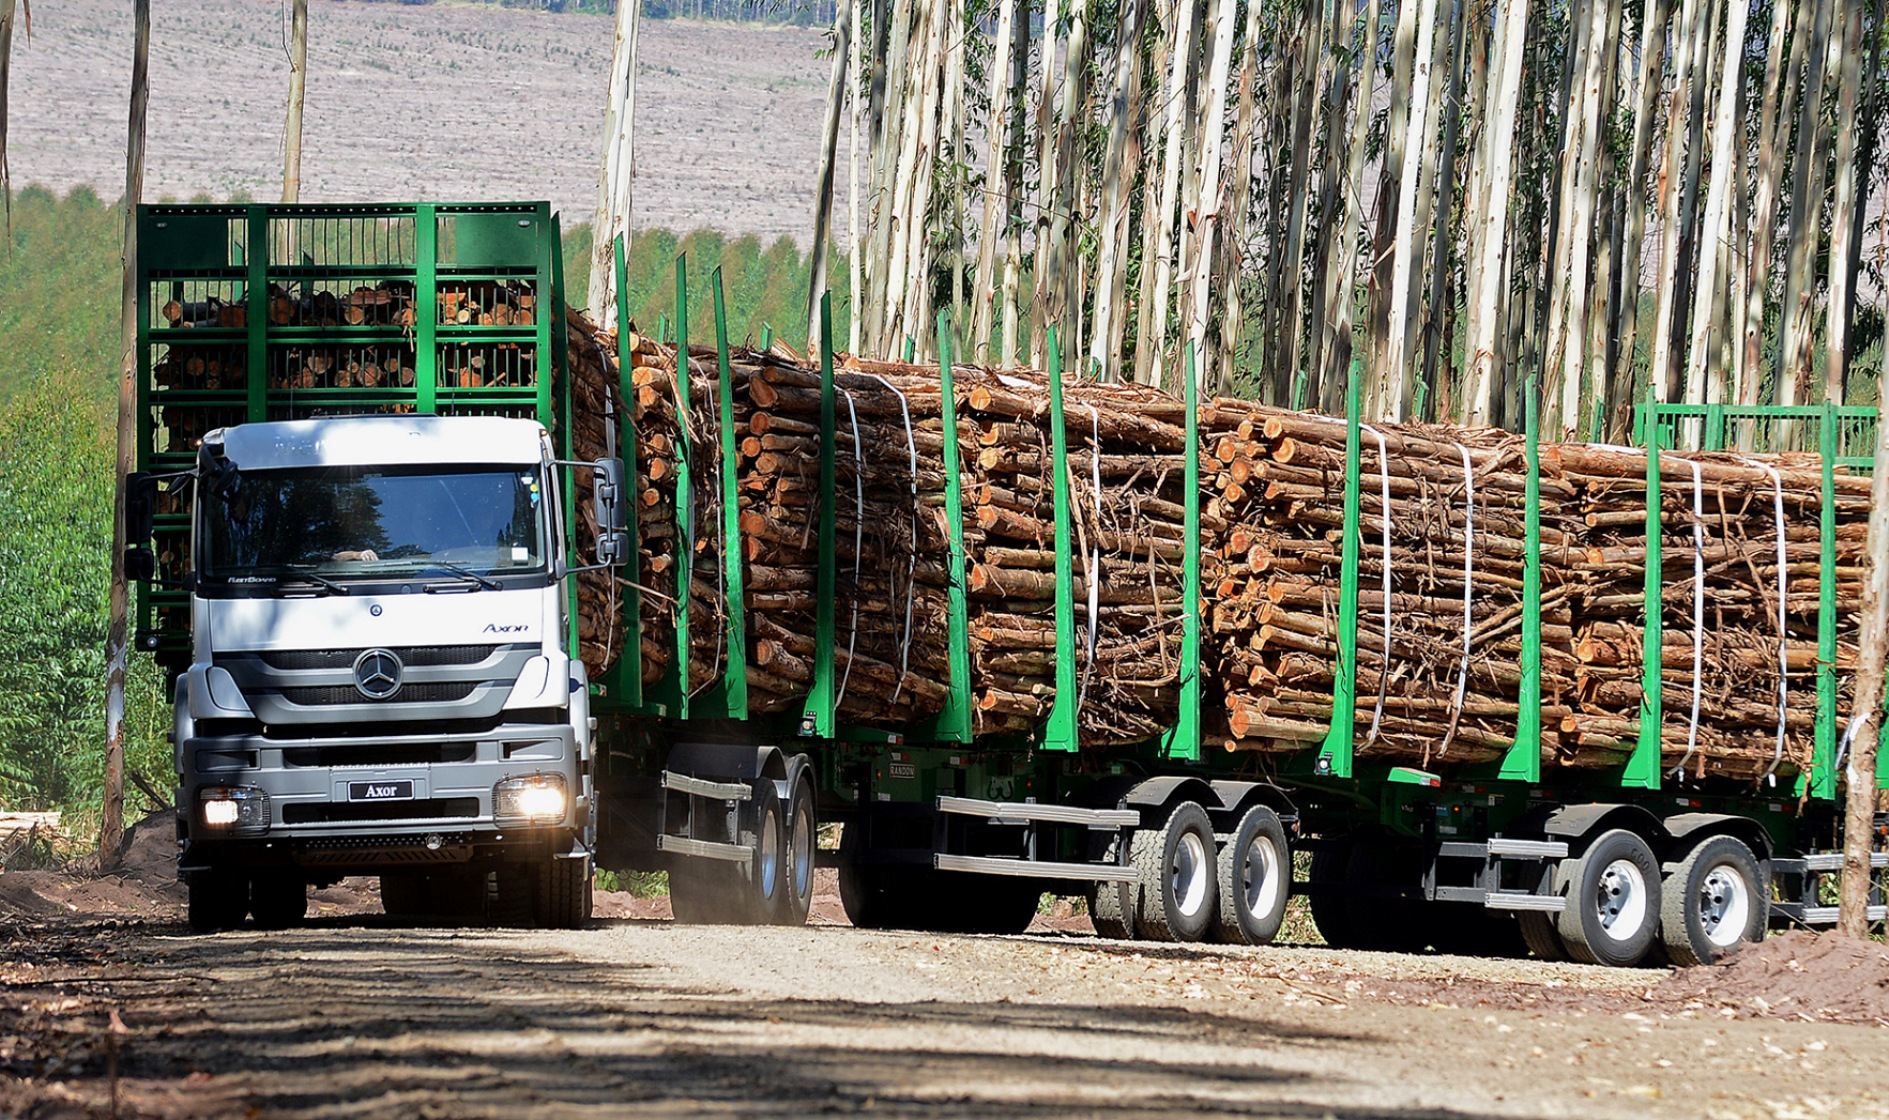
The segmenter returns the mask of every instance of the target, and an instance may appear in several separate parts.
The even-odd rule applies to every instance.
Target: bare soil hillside
[[[609,19],[481,7],[415,6],[312,0],[302,199],[307,202],[408,198],[479,200],[549,197],[571,225],[592,217],[613,30]],[[647,20],[642,25],[635,219],[638,226],[808,238],[829,64],[816,57],[820,32],[782,27]],[[279,198],[287,85],[286,4],[253,0],[176,0],[154,6],[147,197]],[[119,0],[63,0],[32,6],[31,38],[16,38],[9,141],[13,181],[61,190],[87,184],[108,200],[121,195],[132,33],[130,5]]]

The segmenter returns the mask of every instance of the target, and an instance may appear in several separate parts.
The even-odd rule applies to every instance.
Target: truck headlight
[[[568,802],[565,779],[558,774],[536,774],[506,779],[496,784],[493,795],[493,813],[496,822],[502,825],[541,824],[559,824],[566,818]]]
[[[270,826],[269,797],[263,790],[252,787],[206,787],[199,791],[199,819],[206,830],[239,834],[266,832]]]

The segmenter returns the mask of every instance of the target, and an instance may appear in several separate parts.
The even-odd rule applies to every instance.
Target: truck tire
[[[280,929],[301,925],[305,919],[308,907],[307,884],[300,876],[292,872],[280,873],[265,873],[252,878],[250,890],[250,903],[257,927],[263,929]]]
[[[928,869],[895,867],[869,864],[865,821],[856,819],[843,825],[839,852],[838,883],[842,903],[851,924],[861,929],[887,929],[916,928],[926,906]]]
[[[195,933],[210,933],[239,927],[247,915],[250,903],[250,884],[248,876],[238,871],[223,869],[188,872],[187,879],[188,904],[187,909],[189,927]]]
[[[533,928],[539,924],[540,896],[548,869],[541,864],[503,864],[489,873],[486,879],[486,919],[490,925],[501,928]]]
[[[1088,897],[1091,921],[1098,937],[1120,940],[1133,940],[1137,935],[1134,919],[1137,903],[1135,882],[1097,881],[1091,887]],[[1117,864],[1119,846],[1125,841],[1119,833],[1110,838],[1100,858],[1101,863]]]
[[[1242,816],[1229,843],[1221,850],[1217,859],[1219,908],[1215,930],[1218,940],[1228,944],[1270,945],[1283,921],[1291,884],[1291,856],[1282,822],[1271,808],[1256,804]]]
[[[1671,963],[1683,967],[1713,963],[1742,943],[1762,940],[1768,924],[1769,879],[1760,863],[1747,845],[1731,836],[1713,836],[1698,844],[1663,882],[1659,934]]]
[[[589,857],[552,859],[542,875],[541,919],[546,928],[571,929],[581,928],[590,920],[592,912],[594,878]]]
[[[1025,931],[1037,914],[1042,894],[1040,879],[968,873],[931,871],[921,874],[930,887],[923,909],[910,915],[912,927],[939,932],[971,934],[1014,935]]]
[[[1342,949],[1357,947],[1346,899],[1341,890],[1351,853],[1352,841],[1349,836],[1314,849],[1310,863],[1308,905],[1315,926],[1328,947]]]
[[[803,775],[795,780],[790,802],[786,831],[785,857],[782,872],[782,888],[777,909],[767,917],[772,924],[803,926],[809,915],[814,882],[818,828],[815,801],[811,784]]]
[[[773,924],[785,908],[787,835],[780,802],[770,780],[755,781],[756,841],[742,893],[742,907],[737,919],[740,924]]]
[[[1215,838],[1207,811],[1197,802],[1183,801],[1176,805],[1160,829],[1137,831],[1131,843],[1131,860],[1136,869],[1139,900],[1135,926],[1147,939],[1159,941],[1198,942],[1206,935],[1218,912]]]
[[[1393,952],[1420,952],[1429,942],[1435,904],[1391,892],[1400,892],[1422,884],[1421,852],[1410,844],[1401,844],[1375,832],[1354,836],[1343,876],[1350,885],[1363,888],[1343,898],[1352,948]]]
[[[1558,919],[1558,928],[1571,958],[1582,963],[1627,967],[1641,963],[1655,939],[1661,911],[1659,864],[1645,840],[1628,830],[1616,829],[1600,834],[1578,858],[1562,861],[1556,880],[1569,903]]]
[[[1570,958],[1558,930],[1556,918],[1548,913],[1525,911],[1517,914],[1516,919],[1522,938],[1527,948],[1540,960],[1551,962],[1563,962]]]

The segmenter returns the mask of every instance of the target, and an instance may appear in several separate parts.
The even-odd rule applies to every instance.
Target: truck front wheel
[[[589,857],[553,859],[542,880],[543,888],[541,915],[544,925],[549,928],[574,929],[583,927],[592,915],[594,878]]]
[[[194,932],[205,933],[238,928],[244,920],[250,907],[250,884],[248,876],[240,871],[220,868],[187,873],[188,923]]]
[[[255,876],[250,885],[250,903],[257,927],[264,929],[279,929],[299,925],[305,920],[308,907],[307,883],[297,874],[264,874]]]
[[[1660,935],[1672,963],[1682,967],[1712,963],[1741,943],[1762,940],[1768,920],[1769,883],[1750,847],[1730,836],[1714,836],[1700,843],[1663,882]]]

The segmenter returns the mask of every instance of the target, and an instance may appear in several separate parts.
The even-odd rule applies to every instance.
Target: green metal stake
[[[1056,600],[1054,608],[1057,658],[1055,696],[1043,733],[1043,749],[1074,752],[1079,748],[1077,672],[1077,646],[1075,635],[1071,517],[1062,380],[1062,364],[1057,327],[1048,327],[1050,418],[1052,453]]]
[[[915,360],[915,340],[910,336],[906,336],[904,340],[903,350],[904,360],[909,363]]]
[[[819,563],[816,579],[816,633],[813,678],[803,709],[799,730],[801,736],[829,738],[835,736],[835,611],[837,554],[836,513],[836,398],[834,380],[831,317],[831,292],[822,294],[820,317],[821,384],[821,437]]]
[[[1525,441],[1527,464],[1525,487],[1525,551],[1523,573],[1523,609],[1519,704],[1516,741],[1503,757],[1498,774],[1503,779],[1534,783],[1540,781],[1542,680],[1541,651],[1541,568],[1539,420],[1538,384],[1532,375],[1525,381]]]
[[[740,720],[748,719],[747,658],[744,563],[740,519],[732,375],[721,272],[718,266],[711,275],[718,358],[720,485],[722,505],[722,550],[725,596],[726,669],[722,680],[710,694],[706,702],[714,705],[716,716]]]
[[[424,415],[437,412],[436,396],[439,380],[439,369],[437,335],[437,259],[438,231],[437,210],[433,204],[422,203],[415,206],[416,257],[415,362],[416,411]]]
[[[1650,395],[1644,427],[1646,458],[1646,552],[1645,559],[1642,699],[1637,744],[1623,771],[1621,782],[1625,787],[1655,790],[1660,788],[1663,715],[1663,584],[1662,535],[1663,529],[1660,456],[1666,433],[1657,416],[1657,402]]]
[[[246,417],[251,422],[267,420],[267,339],[269,323],[268,314],[268,209],[257,204],[247,211],[246,302],[247,355],[245,360],[247,405]],[[433,307],[433,303],[423,303],[420,307]],[[420,408],[420,412],[430,412],[431,408]],[[430,258],[422,259],[423,269]],[[430,299],[430,292],[420,296]],[[140,287],[148,291],[148,284]]]
[[[940,312],[939,336],[941,340],[939,363],[946,517],[949,542],[947,561],[947,696],[938,715],[922,724],[914,738],[946,742],[970,743],[974,737],[968,623],[966,556],[964,543],[960,453],[955,402],[949,312]]]
[[[1838,729],[1836,658],[1837,648],[1835,459],[1840,447],[1837,404],[1826,401],[1822,408],[1819,439],[1822,467],[1822,486],[1820,520],[1820,573],[1818,626],[1817,715],[1810,792],[1815,799],[1835,799],[1838,794],[1836,759]]]
[[[676,514],[680,549],[676,580],[676,626],[674,659],[665,677],[664,697],[673,716],[680,719],[689,719],[691,694],[690,665],[690,608],[695,539],[691,465],[693,449],[688,423],[678,423],[678,447],[676,483]],[[691,398],[688,357],[686,255],[678,255],[676,262],[677,314],[675,326],[676,372],[679,397],[678,408],[686,408]]]
[[[630,544],[626,567],[628,586],[624,588],[625,642],[615,670],[614,692],[628,708],[640,708],[644,705],[642,673],[640,563],[639,501],[634,491],[625,498],[627,534]],[[633,381],[634,356],[631,349],[626,262],[622,235],[613,241],[617,322],[617,357],[619,369],[619,448],[629,479],[637,478],[637,433],[630,403],[636,399]]]
[[[1200,706],[1201,702],[1200,644],[1202,631],[1200,553],[1201,549],[1198,408],[1198,394],[1195,352],[1191,341],[1186,349],[1184,400],[1186,405],[1184,538],[1183,569],[1183,630],[1180,665],[1181,696],[1177,723],[1163,737],[1163,754],[1172,760],[1199,761],[1201,750]]]
[[[1359,560],[1361,508],[1360,489],[1361,461],[1361,363],[1353,360],[1347,392],[1347,426],[1344,509],[1338,649],[1333,688],[1333,720],[1314,763],[1317,773],[1342,778],[1352,777],[1355,743]]]

